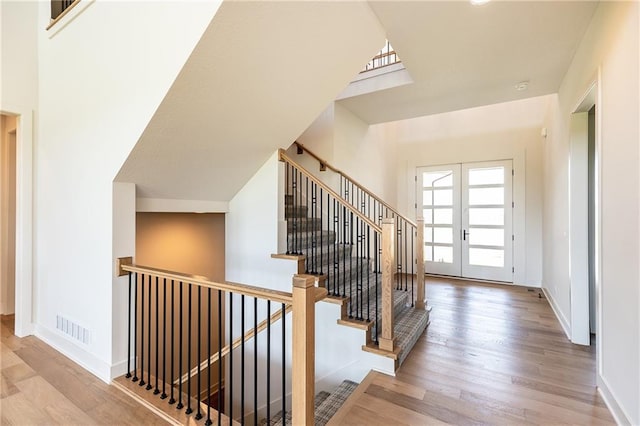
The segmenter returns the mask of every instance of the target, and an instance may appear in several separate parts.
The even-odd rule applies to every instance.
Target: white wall
[[[15,335],[23,336],[33,333],[33,308],[32,304],[33,274],[33,142],[36,131],[34,127],[34,113],[38,104],[38,38],[37,34],[38,24],[38,3],[26,1],[22,2],[12,2],[2,1],[0,5],[0,45],[2,71],[0,75],[0,112],[18,116],[16,148],[16,260],[15,264],[16,278],[16,299]]]
[[[105,380],[110,379],[113,366],[123,361],[122,343],[111,342],[125,336],[116,334],[124,329],[116,320],[126,307],[126,291],[122,291],[123,280],[114,280],[113,255],[133,255],[133,233],[129,238],[121,232],[131,232],[131,218],[135,217],[135,199],[130,188],[112,186],[113,179],[217,9],[220,2],[87,2],[76,16],[62,27],[44,30],[49,21],[49,2],[40,2],[37,26],[39,49],[39,82],[38,137],[35,148],[36,188],[35,200],[36,242],[36,283],[35,294],[37,334]],[[55,318],[58,313],[91,330],[91,339],[88,345],[80,344],[55,331]],[[114,217],[114,209],[125,209],[120,218]]]
[[[638,170],[640,97],[639,76],[639,31],[640,11],[638,2],[601,2],[571,64],[560,89],[557,103],[553,104],[549,118],[553,129],[544,146],[544,262],[543,285],[563,317],[571,318],[568,230],[569,144],[569,134],[571,115],[593,82],[599,79],[597,103],[597,133],[599,137],[600,205],[601,231],[600,274],[597,287],[601,312],[598,334],[598,385],[620,423],[640,424],[640,323],[639,224],[638,190],[640,185],[640,175]]]
[[[270,258],[271,254],[278,253],[279,238],[278,233],[279,223],[284,219],[282,183],[282,166],[275,151],[270,157],[229,203],[229,209],[225,218],[225,280],[245,284],[289,292],[292,292],[292,279],[297,270],[297,262]],[[281,395],[279,370],[281,355],[281,343],[273,343],[274,351],[272,355],[273,379],[272,395],[275,400]],[[227,316],[226,323],[232,326],[234,339],[243,334],[239,318],[242,306],[240,296],[236,295],[233,301],[233,308],[226,309],[226,314],[234,313],[234,322]],[[266,342],[265,331],[258,336],[258,357],[259,379],[263,379],[266,368],[265,354]],[[246,310],[245,332],[254,327],[253,299],[248,297],[245,302]],[[240,351],[233,351],[233,383],[239,383],[240,371]],[[247,375],[245,395],[247,401],[253,401],[253,373]],[[253,346],[254,339],[245,344],[247,349],[245,362],[252,367],[255,357]],[[258,385],[259,391],[259,409],[264,409],[266,398],[266,387]],[[266,303],[259,301],[257,323],[266,318]],[[291,378],[291,346],[287,347],[287,376]],[[240,401],[240,386],[235,384],[233,399],[237,405]],[[272,329],[273,336],[281,337],[281,325],[279,321]],[[291,323],[289,314],[286,325],[287,339],[291,341]],[[272,303],[272,313],[281,307]],[[234,411],[236,416],[241,412],[236,404]],[[246,414],[253,412],[253,408],[247,408]],[[231,303],[227,294],[227,306]],[[226,393],[231,390],[226,385]],[[229,372],[224,376],[229,377]],[[228,394],[226,400],[230,400]]]
[[[4,107],[11,106],[21,106],[34,110],[38,101],[38,23],[38,2],[32,1],[1,1],[0,6],[0,13],[1,27],[0,35],[2,72],[0,74],[0,106]]]
[[[297,140],[324,160],[345,173],[356,181],[393,206],[396,200],[396,157],[395,144],[389,140],[387,129],[382,126],[370,126],[342,105],[338,103],[332,103],[325,110]],[[318,172],[318,163],[307,155],[295,156],[295,148],[289,151],[293,159],[335,189],[339,189],[335,173],[330,171],[324,172]]]
[[[515,237],[514,248],[514,284],[537,286],[541,285],[542,257],[541,237],[542,225],[542,198],[541,131],[550,97],[539,97],[505,103],[377,125],[386,129],[397,145],[398,168],[397,183],[397,203],[401,211],[409,217],[415,217],[416,189],[416,167],[466,162],[476,162],[507,159],[512,159],[515,173],[513,184],[515,201],[513,228]]]

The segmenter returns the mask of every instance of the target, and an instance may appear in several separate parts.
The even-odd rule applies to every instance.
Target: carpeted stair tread
[[[333,416],[340,408],[348,398],[355,390],[359,384],[349,380],[346,380],[341,383],[319,407],[315,411],[315,426],[325,426]]]
[[[325,391],[320,391],[315,395],[314,402],[314,412],[318,412],[317,411],[319,407],[331,394]],[[282,411],[280,411],[273,417],[272,417],[270,422],[271,426],[284,426],[282,420]],[[287,425],[292,425],[292,417],[290,409],[286,414],[285,420]]]
[[[321,263],[319,256],[308,259],[307,266],[309,273],[325,274],[333,287],[334,275],[337,283],[338,281],[340,285],[342,289],[343,280],[347,280],[347,288],[348,286],[348,280],[353,279],[359,276],[366,277],[370,272],[370,265],[368,259],[361,259],[352,257],[347,259],[346,262],[339,262],[338,269],[336,270],[333,263]],[[317,258],[317,262],[313,261]]]
[[[351,258],[352,246],[341,244],[323,244],[322,246],[318,245],[315,250],[309,249],[304,249],[300,248],[298,251],[302,254],[306,255],[309,263],[314,263],[318,265],[329,266],[333,267],[334,261],[342,263],[344,258],[348,264]]]
[[[287,242],[289,245],[298,244],[301,246],[305,246],[309,240],[311,243],[315,239],[317,249],[318,251],[320,246],[323,246],[323,253],[326,246],[334,244],[336,237],[335,232],[323,230],[318,229],[314,229],[295,232],[289,232],[287,236]]]
[[[407,305],[410,304],[410,292],[402,290],[394,290],[393,294],[394,302],[394,315],[396,318],[402,314],[407,308]],[[369,294],[370,302],[371,303],[367,304],[367,294],[366,289],[362,299],[364,307],[363,315],[363,319],[368,319],[371,321],[375,321],[375,306],[374,289],[372,288]],[[379,287],[378,292],[378,306],[379,310],[378,315],[378,320],[381,321],[380,300],[381,290]],[[347,307],[347,313],[349,313],[349,307]],[[368,307],[368,316],[366,311]],[[375,323],[374,325],[374,332],[375,330]]]
[[[290,233],[295,231],[302,232],[314,230],[318,230],[322,229],[322,222],[321,218],[299,217],[291,220],[287,220],[287,232]]]
[[[308,218],[308,207],[301,205],[285,205],[285,219],[302,218]]]
[[[397,345],[400,349],[399,362],[399,366],[404,361],[418,339],[427,327],[429,320],[429,311],[424,309],[409,308],[397,320],[394,327],[394,333]]]

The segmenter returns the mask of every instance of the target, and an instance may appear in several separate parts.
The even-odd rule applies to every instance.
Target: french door
[[[421,208],[425,224],[424,235],[424,253],[425,271],[429,273],[479,279],[512,282],[512,161],[507,161],[455,164],[440,166],[418,168],[418,204]]]

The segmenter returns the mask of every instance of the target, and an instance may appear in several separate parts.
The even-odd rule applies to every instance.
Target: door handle
[[[469,234],[469,233],[466,229],[464,230],[463,231],[463,240],[465,240],[466,242],[467,237]]]

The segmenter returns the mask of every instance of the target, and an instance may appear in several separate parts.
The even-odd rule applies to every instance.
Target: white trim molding
[[[8,105],[1,105],[0,113],[10,115],[17,116],[16,155],[16,225],[15,296],[15,335],[21,337],[32,335],[34,331],[33,308],[33,189],[33,109]]]

